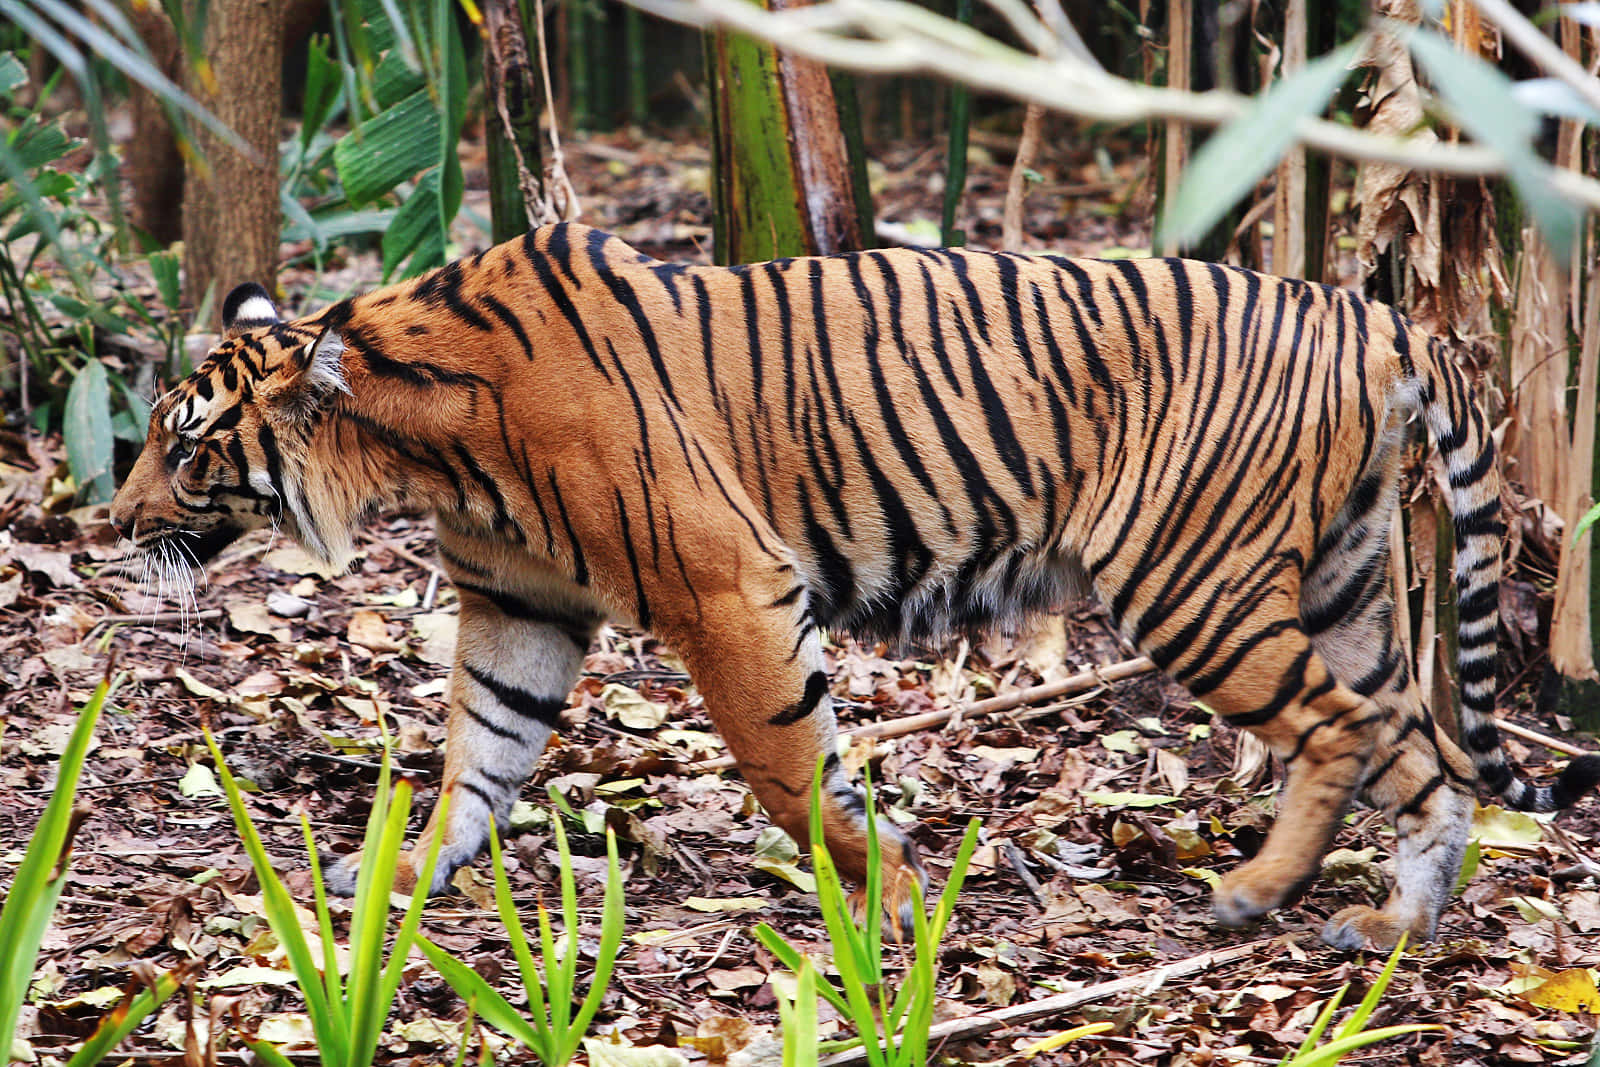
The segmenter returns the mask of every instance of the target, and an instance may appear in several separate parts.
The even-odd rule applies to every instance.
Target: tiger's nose
[[[133,511],[125,514],[119,514],[114,511],[108,516],[108,523],[119,536],[131,540],[135,529],[137,517],[137,508]]]

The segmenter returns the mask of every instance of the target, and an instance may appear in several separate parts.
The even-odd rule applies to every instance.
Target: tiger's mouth
[[[171,554],[197,567],[206,564],[246,532],[243,527],[230,523],[224,523],[204,531],[166,530],[142,542],[139,547],[144,551]]]

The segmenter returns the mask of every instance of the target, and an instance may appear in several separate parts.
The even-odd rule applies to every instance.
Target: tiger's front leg
[[[470,862],[487,846],[491,816],[503,831],[513,803],[545,747],[577,677],[590,642],[603,617],[575,597],[556,579],[541,587],[518,580],[512,593],[486,568],[473,563],[465,552],[452,552],[447,531],[440,529],[441,556],[458,590],[460,606],[456,655],[451,676],[443,789],[451,795],[449,810],[443,826],[437,806],[430,821],[398,865],[394,886],[398,892],[412,892],[436,836],[443,835],[429,893],[443,892],[456,870]],[[360,853],[345,857],[329,870],[328,885],[332,892],[353,894]]]

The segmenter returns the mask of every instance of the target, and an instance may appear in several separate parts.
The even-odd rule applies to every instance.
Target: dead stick
[[[165,611],[146,613],[108,613],[95,619],[95,626],[112,624],[131,625],[143,624],[148,625],[178,623],[188,620],[207,621],[221,618],[223,613],[222,609],[205,609],[196,611]]]
[[[1144,674],[1157,669],[1147,657],[1137,657],[1107,666],[1085,670],[1055,682],[1016,690],[970,704],[865,725],[843,732],[847,736],[857,738],[877,738],[901,736],[944,723],[959,713],[964,716],[991,714],[1031,703],[1036,703]],[[686,765],[684,771],[691,773],[713,772],[735,767],[734,757],[725,756]]]
[[[1270,940],[1217,950],[1125,977],[1089,986],[1079,990],[936,1024],[929,1031],[930,1043],[970,1037],[1012,1027],[1067,1011],[1093,1001],[1129,993],[1148,996],[1169,981],[1243,959],[1271,946]],[[865,1048],[857,1047],[822,1060],[818,1067],[843,1067],[867,1061]]]
[[[1588,750],[1570,743],[1538,732],[1506,720],[1501,720],[1496,723],[1498,729],[1521,739],[1542,745],[1550,749],[1572,756],[1582,756],[1588,754]]]

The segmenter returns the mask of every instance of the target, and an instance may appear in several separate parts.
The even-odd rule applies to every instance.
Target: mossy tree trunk
[[[851,80],[831,76],[824,66],[782,53],[766,44],[739,35],[720,32],[706,37],[707,67],[711,113],[715,259],[720,263],[754,262],[784,256],[834,253],[868,247],[871,236],[871,210]],[[766,0],[772,10],[794,5],[792,0]]]
[[[484,47],[487,146],[492,236],[496,244],[511,239],[541,220],[531,213],[528,205],[545,203],[539,119],[544,103],[543,83],[538,58],[538,27],[530,22],[536,15],[515,0],[487,0],[483,5],[486,37]]]

